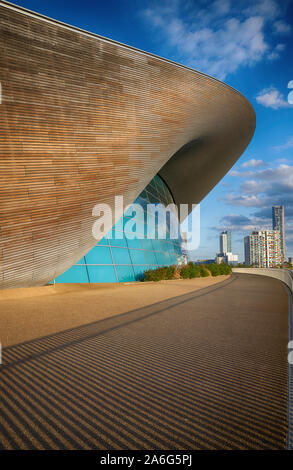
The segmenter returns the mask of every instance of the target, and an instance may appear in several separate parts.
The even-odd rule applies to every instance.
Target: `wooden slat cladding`
[[[46,283],[63,272],[82,257],[96,242],[91,232],[93,222],[92,209],[98,202],[107,202],[113,206],[115,195],[124,195],[125,204],[131,203],[171,157],[186,143],[202,137],[228,148],[230,166],[235,162],[250,140],[254,127],[254,112],[244,97],[224,84],[199,73],[147,54],[54,22],[6,4],[0,4],[0,79],[2,86],[0,154],[0,201],[1,213],[0,284],[2,288],[39,285]],[[195,202],[199,196],[194,188]],[[229,135],[234,137],[230,146]],[[226,155],[218,155],[224,160]]]

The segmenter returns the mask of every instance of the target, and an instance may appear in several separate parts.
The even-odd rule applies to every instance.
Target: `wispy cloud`
[[[264,203],[264,199],[257,195],[248,195],[234,194],[230,194],[226,196],[225,201],[228,204],[233,206],[252,207],[262,207]]]
[[[279,20],[274,23],[274,27],[276,32],[279,33],[285,34],[290,33],[292,28],[291,27],[288,23]]]
[[[246,180],[248,181],[243,182],[240,187],[240,192],[244,194],[259,194],[264,192],[265,188],[263,181],[250,180]]]
[[[271,206],[254,213],[248,216],[246,216],[239,214],[229,214],[225,217],[221,218],[218,226],[210,227],[211,230],[219,232],[219,231],[227,229],[232,229],[234,233],[238,233],[242,235],[238,240],[233,239],[238,242],[243,243],[243,236],[249,234],[252,230],[271,229],[272,227],[272,210]],[[285,219],[286,225],[285,229],[286,237],[286,245],[288,250],[292,252],[293,248],[293,224],[289,217],[290,213],[285,206]]]
[[[229,176],[238,177],[247,177],[254,176],[254,172],[250,170],[248,171],[231,170],[229,173]]]
[[[287,141],[283,144],[278,146],[276,146],[273,148],[277,151],[281,151],[286,150],[292,148],[293,148],[293,136],[290,136]]]
[[[268,164],[262,160],[261,159],[255,160],[257,159],[251,159],[248,161],[244,162],[241,166],[244,168],[250,168],[248,167],[256,168],[268,166]]]
[[[240,66],[252,66],[266,57],[271,60],[278,58],[285,46],[277,43],[273,45],[267,36],[274,31],[278,34],[284,33],[286,28],[277,0],[265,0],[249,1],[247,7],[247,1],[241,0],[231,2],[227,0],[214,0],[208,7],[202,2],[198,2],[173,0],[168,2],[162,0],[142,12],[142,16],[153,31],[157,31],[165,38],[165,42],[176,56],[187,65],[223,79],[229,74],[235,72]]]
[[[256,229],[265,228],[271,228],[270,221],[265,220],[261,217],[250,216],[246,216],[239,214],[228,214],[228,215],[220,219],[220,225],[215,227],[210,227],[213,229],[218,231],[229,228],[236,232],[249,232]]]
[[[278,3],[274,0],[264,0],[260,1],[257,1],[247,6],[246,10],[245,8],[245,13],[249,15],[260,15],[271,20],[277,17],[280,13],[280,8]]]
[[[276,45],[268,55],[268,59],[272,61],[280,58],[282,52],[285,50],[286,46],[285,44],[280,43]]]
[[[283,94],[277,89],[274,87],[269,87],[271,88],[262,89],[264,90],[260,91],[256,97],[256,102],[266,107],[275,109],[293,107],[284,98]]]
[[[287,158],[278,158],[274,161],[278,164],[281,163],[286,163],[286,164],[290,162],[291,161]]]
[[[238,189],[233,192],[229,191],[223,199],[229,206],[234,206],[259,209],[255,215],[262,217],[270,217],[271,211],[271,206],[276,204],[285,205],[286,209],[287,215],[293,217],[293,165],[281,164],[277,167],[253,171],[253,178],[246,181],[242,181]],[[243,176],[248,172],[238,172],[238,176]]]

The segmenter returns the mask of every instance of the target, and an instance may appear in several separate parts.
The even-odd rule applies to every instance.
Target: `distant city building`
[[[236,255],[230,252],[228,252],[224,254],[223,253],[219,253],[216,257],[215,261],[217,264],[221,264],[223,262],[229,264],[234,264],[232,265],[238,264],[238,255]]]
[[[288,259],[288,263],[292,265],[293,265],[293,257],[289,257]]]
[[[273,206],[272,209],[272,226],[273,230],[278,230],[280,233],[281,248],[282,262],[285,261],[286,257],[285,233],[284,209],[284,206]]]
[[[228,253],[232,253],[232,237],[231,230],[224,230],[226,231],[222,231],[220,235],[220,253],[224,254]]]
[[[234,255],[232,252],[232,234],[231,230],[225,230],[220,233],[219,242],[220,240],[220,253],[218,253],[214,261],[218,264],[222,263],[222,262],[230,264],[237,264],[238,262],[238,255]]]
[[[250,265],[261,268],[272,267],[281,264],[282,260],[281,247],[281,239],[279,230],[262,230],[260,231],[254,231],[248,236],[244,237],[245,264]]]

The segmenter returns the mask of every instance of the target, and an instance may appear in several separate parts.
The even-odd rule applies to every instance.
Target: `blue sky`
[[[214,257],[218,249],[218,234],[221,229],[233,228],[233,251],[243,259],[243,237],[256,228],[271,228],[271,205],[276,204],[285,204],[287,254],[293,257],[293,105],[288,104],[288,84],[293,78],[293,0],[167,0],[85,0],[81,1],[67,0],[15,0],[14,3],[76,26],[156,54],[186,65],[219,78],[240,91],[250,100],[256,112],[257,126],[253,141],[232,169],[201,203],[201,245],[193,254],[194,259]]]

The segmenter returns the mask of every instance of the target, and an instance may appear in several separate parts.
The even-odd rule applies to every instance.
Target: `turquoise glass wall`
[[[88,283],[111,282],[129,282],[141,279],[145,270],[153,269],[159,266],[163,266],[175,264],[181,264],[185,261],[181,249],[182,239],[170,239],[170,222],[167,218],[166,231],[166,239],[127,238],[127,227],[124,227],[132,217],[130,208],[112,229],[113,233],[108,235],[98,242],[96,246],[87,253],[79,262],[57,278],[55,280],[56,283]],[[135,202],[140,204],[144,209],[144,215],[148,214],[150,218],[154,216],[147,207],[147,204],[156,204],[160,203],[167,205],[174,202],[170,192],[159,176],[155,176]],[[138,223],[137,232],[143,234],[146,238],[146,216]],[[115,239],[115,232],[120,232],[120,239]],[[154,219],[157,228],[158,226],[158,219]]]

